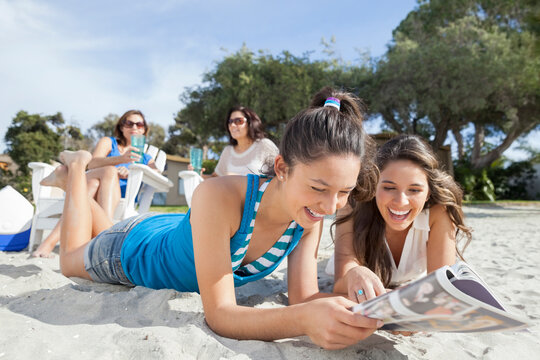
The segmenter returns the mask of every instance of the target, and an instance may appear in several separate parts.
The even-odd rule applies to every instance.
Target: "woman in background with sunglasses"
[[[129,110],[121,116],[115,126],[114,137],[104,137],[99,140],[93,152],[86,174],[89,195],[102,207],[109,219],[113,219],[115,210],[121,197],[124,197],[127,185],[127,178],[129,173],[128,166],[132,163],[140,160],[137,149],[131,145],[131,135],[146,135],[148,131],[148,126],[141,111],[137,110]],[[32,254],[36,257],[48,257],[59,240],[61,220],[50,234]],[[153,160],[149,155],[143,153],[143,163],[158,171]],[[41,184],[50,185],[46,178]]]
[[[92,155],[93,157],[88,165],[89,173],[87,173],[87,177],[92,173],[117,173],[113,178],[114,181],[109,181],[110,177],[106,176],[106,185],[102,176],[97,176],[100,181],[97,185],[96,201],[100,204],[111,220],[120,197],[124,197],[127,184],[127,178],[129,173],[128,168],[130,164],[140,160],[140,156],[137,153],[137,148],[133,147],[131,143],[131,135],[146,135],[148,132],[148,126],[141,111],[137,110],[129,110],[120,117],[114,129],[114,137],[105,137],[100,139]],[[153,160],[149,155],[143,153],[143,163],[157,170]],[[120,186],[115,186],[118,182]]]
[[[211,177],[229,175],[236,175],[259,174],[263,173],[265,163],[272,163],[279,151],[276,145],[270,140],[265,137],[262,121],[254,111],[246,107],[241,106],[237,106],[230,109],[225,120],[225,125],[229,138],[230,145],[226,146],[222,152],[213,174],[205,177]]]

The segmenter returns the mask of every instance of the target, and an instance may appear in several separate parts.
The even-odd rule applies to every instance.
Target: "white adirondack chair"
[[[191,207],[191,203],[192,195],[196,187],[204,180],[197,172],[188,170],[184,170],[179,172],[179,177],[183,179],[184,193],[188,207]]]
[[[56,167],[45,163],[32,162],[27,165],[32,169],[32,191],[35,205],[35,209],[28,248],[29,252],[33,251],[34,246],[40,244],[43,239],[44,231],[53,229],[57,223],[63,210],[64,200],[64,193],[58,188],[40,185],[40,181],[51,173]],[[167,192],[173,185],[171,181],[146,165],[140,164],[130,164],[125,197],[121,199],[115,211],[114,222],[122,220],[140,213],[148,212],[155,192]],[[145,152],[153,158],[157,168],[163,172],[166,162],[166,154],[154,146],[145,145]],[[138,204],[134,203],[138,194]]]

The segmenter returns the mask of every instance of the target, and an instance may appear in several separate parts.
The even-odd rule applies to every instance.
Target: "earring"
[[[279,176],[280,179],[283,180],[283,176]]]

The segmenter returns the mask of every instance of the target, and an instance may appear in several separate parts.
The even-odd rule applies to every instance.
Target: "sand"
[[[51,259],[29,258],[26,252],[8,253],[0,251],[0,359],[288,359],[468,359],[472,358],[493,359],[540,359],[540,207],[512,205],[503,207],[466,206],[467,222],[475,229],[473,241],[466,253],[467,260],[492,288],[510,312],[529,318],[533,325],[526,332],[509,332],[466,334],[417,334],[407,337],[379,331],[366,340],[344,350],[334,351],[323,350],[304,337],[271,342],[255,341],[239,341],[218,336],[209,329],[205,322],[199,294],[193,293],[181,293],[171,290],[153,290],[141,287],[129,288],[113,285],[98,284],[76,278],[67,278],[59,273],[58,255]],[[240,303],[258,307],[279,307],[286,303],[286,264],[269,277],[238,289],[237,296]],[[331,290],[331,280],[324,272],[324,267],[332,251],[330,236],[325,232],[320,253],[319,269],[321,289]],[[326,230],[330,221],[325,222]]]

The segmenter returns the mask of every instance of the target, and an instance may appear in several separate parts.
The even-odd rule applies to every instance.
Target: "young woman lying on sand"
[[[349,299],[361,302],[385,293],[387,287],[394,287],[422,276],[442,266],[455,264],[456,256],[463,257],[457,246],[458,233],[462,232],[467,238],[463,251],[471,240],[471,230],[464,225],[464,215],[462,209],[462,192],[459,186],[451,176],[441,170],[432,148],[419,137],[411,135],[400,135],[388,141],[377,152],[375,163],[380,172],[374,199],[370,201],[355,201],[352,194],[350,201],[352,206],[347,206],[338,212],[335,249],[335,292],[348,294]]]
[[[362,115],[358,98],[327,88],[315,95],[310,107],[296,115],[288,124],[283,136],[280,154],[274,161],[275,176],[266,178],[255,175],[218,177],[203,182],[195,191],[190,211],[186,214],[144,214],[113,225],[93,199],[88,198],[84,171],[92,156],[85,151],[61,153],[64,165],[53,172],[52,181],[66,190],[60,249],[60,266],[64,276],[75,276],[100,282],[200,292],[207,322],[216,333],[230,338],[268,340],[308,335],[314,343],[329,349],[343,348],[371,335],[383,323],[353,313],[348,309],[355,303],[342,297],[319,292],[317,277],[317,253],[324,215],[333,213],[346,204],[349,194],[355,187],[363,163],[367,138],[362,127]],[[287,255],[289,307],[267,309],[239,306],[236,302],[234,287],[263,277],[272,272]]]

